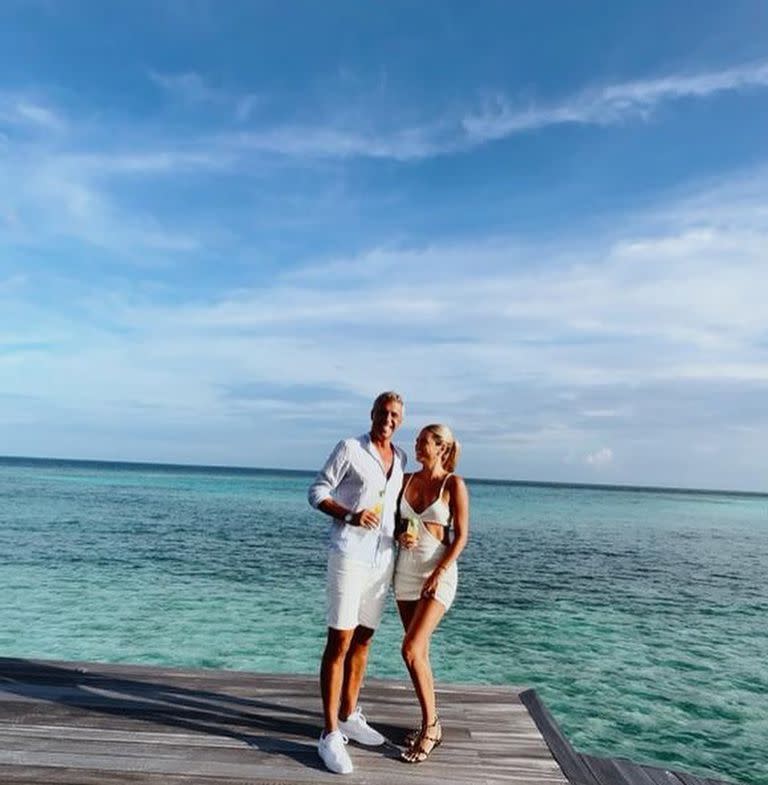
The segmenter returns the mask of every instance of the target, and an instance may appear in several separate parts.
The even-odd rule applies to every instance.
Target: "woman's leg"
[[[410,675],[421,707],[423,728],[435,722],[437,716],[433,677],[429,657],[429,647],[431,636],[445,612],[445,607],[434,598],[418,600],[408,626],[402,647],[402,655]]]
[[[404,630],[407,632],[413,618],[418,604],[418,600],[397,600],[397,606]]]

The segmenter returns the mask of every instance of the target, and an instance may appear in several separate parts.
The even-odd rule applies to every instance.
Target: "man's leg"
[[[345,660],[345,670],[339,710],[340,728],[351,739],[365,745],[378,746],[386,741],[385,737],[369,725],[358,704],[358,700],[364,676],[373,635],[382,618],[391,581],[393,559],[389,559],[371,569],[366,570],[359,609],[358,621]]]
[[[340,696],[339,717],[345,721],[356,708],[369,653],[371,641],[375,631],[359,624],[353,632],[344,661],[344,678]]]
[[[359,610],[358,621],[346,656],[344,682],[341,697],[339,716],[344,721],[356,708],[368,658],[373,635],[383,616],[392,580],[395,558],[395,554],[392,550],[384,559],[364,572]]]
[[[351,643],[356,629],[343,630],[328,628],[327,640],[321,663],[320,682],[324,716],[324,733],[330,733],[337,730],[342,689],[345,679],[345,667],[347,656],[351,648]]]
[[[359,620],[359,610],[367,569],[366,564],[360,564],[347,558],[342,554],[331,552],[328,558],[326,597],[326,605],[328,633],[320,671],[320,683],[324,714],[325,732],[330,733],[338,729],[339,710],[343,686],[345,679],[345,663]]]

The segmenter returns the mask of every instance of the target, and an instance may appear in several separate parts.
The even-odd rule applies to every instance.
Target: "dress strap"
[[[445,488],[445,486],[448,480],[454,474],[451,472],[446,475],[441,485],[440,491],[438,496],[438,500],[441,499]]]

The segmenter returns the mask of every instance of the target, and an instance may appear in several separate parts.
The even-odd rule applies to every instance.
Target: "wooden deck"
[[[0,783],[8,785],[52,784],[104,785],[131,783],[138,785],[287,785],[295,783],[339,782],[339,777],[326,772],[316,754],[316,742],[322,723],[316,678],[217,671],[0,659]],[[367,680],[360,700],[367,714],[392,743],[373,749],[350,745],[356,773],[342,778],[345,783],[373,785],[518,783],[528,785],[567,785],[566,778],[516,689],[504,687],[452,686],[439,689],[439,702],[444,728],[444,743],[426,764],[409,765],[398,760],[403,733],[420,720],[411,686],[401,681]]]

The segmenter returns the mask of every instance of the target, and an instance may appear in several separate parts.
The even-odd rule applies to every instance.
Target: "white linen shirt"
[[[351,525],[337,519],[331,523],[329,548],[354,560],[373,565],[384,559],[393,559],[395,551],[395,513],[407,458],[403,450],[393,445],[394,454],[391,475],[387,478],[383,461],[371,440],[370,433],[358,437],[348,438],[338,443],[310,487],[308,494],[310,504],[316,509],[323,500],[330,498],[353,512],[372,508],[382,500],[383,504],[379,526],[373,529]]]

